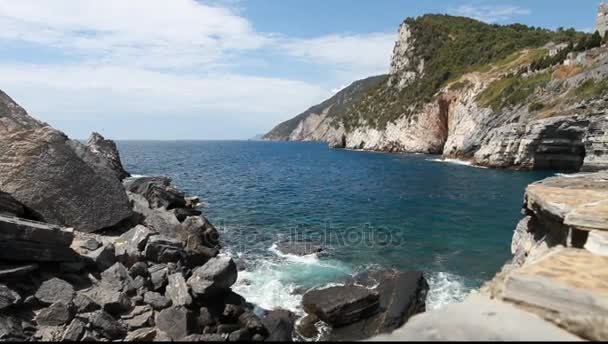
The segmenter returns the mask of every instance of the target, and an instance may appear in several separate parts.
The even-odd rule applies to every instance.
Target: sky
[[[471,17],[490,23],[506,24],[516,22],[553,29],[561,26],[592,31],[599,0],[539,0],[529,1],[442,0],[424,1],[402,0],[37,0],[0,0],[0,88],[36,117],[67,133],[71,138],[84,139],[94,130],[111,139],[197,140],[246,139],[265,133],[277,124],[332,96],[336,91],[358,79],[387,72],[398,27],[405,18],[430,13],[444,13]]]

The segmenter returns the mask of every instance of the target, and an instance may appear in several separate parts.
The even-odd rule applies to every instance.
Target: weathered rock
[[[73,147],[81,144],[70,140],[62,133],[43,123],[31,119],[26,112],[7,96],[3,93],[0,99],[0,160],[0,182],[3,192],[10,194],[14,198],[43,217],[47,222],[71,227],[90,232],[113,226],[130,216],[131,212],[125,192],[119,180],[113,175],[108,175],[103,171],[90,165],[81,158]],[[94,211],[90,210],[91,205],[95,206]]]
[[[65,304],[71,304],[74,297],[74,290],[73,286],[69,283],[61,279],[57,278],[51,278],[50,280],[44,281],[38,289],[35,295],[36,297],[41,303],[49,305],[57,302],[61,302]]]
[[[316,325],[320,320],[317,316],[308,314],[300,319],[296,325],[296,330],[299,335],[307,339],[313,339],[319,336],[319,331]]]
[[[208,326],[215,324],[215,319],[207,307],[201,307],[198,315],[197,320],[198,325],[201,330]]]
[[[26,341],[27,337],[23,329],[21,320],[11,315],[7,314],[0,314],[0,340],[7,341]]]
[[[238,330],[233,332],[229,334],[228,340],[232,342],[241,342],[250,341],[251,339],[251,334],[250,334],[248,329],[240,329]]]
[[[129,180],[124,183],[127,191],[144,196],[148,201],[152,209],[159,208],[171,209],[178,208],[182,208],[186,207],[186,201],[183,193],[171,186],[171,179],[167,177],[144,177],[141,178]]]
[[[152,306],[153,309],[157,310],[161,310],[170,307],[172,303],[173,302],[169,299],[156,292],[146,292],[144,295],[144,302],[149,305]]]
[[[102,307],[98,304],[90,297],[79,291],[74,298],[73,302],[76,313],[89,313],[100,309]]]
[[[183,222],[188,218],[202,215],[202,211],[193,208],[187,207],[185,208],[177,208],[172,210],[173,213],[179,222]]]
[[[370,317],[379,312],[379,294],[367,288],[353,285],[347,286],[332,287],[325,289],[311,291],[306,293],[303,298],[302,304],[307,313],[315,315],[325,322],[335,327],[345,326]]]
[[[123,338],[127,333],[126,328],[113,318],[111,315],[104,311],[96,311],[91,315],[90,320],[90,324],[93,329],[100,332],[104,336],[112,340],[119,339]]]
[[[154,313],[153,309],[149,306],[136,306],[130,314],[121,316],[121,318],[126,325],[128,326],[129,330],[133,330],[146,327],[153,326],[154,324]]]
[[[5,285],[1,284],[0,285],[0,310],[7,308],[15,304],[18,304],[21,300],[21,298],[19,294]]]
[[[87,295],[106,312],[113,314],[119,314],[127,312],[132,308],[131,299],[126,292],[123,292],[110,285],[103,283],[87,292]]]
[[[0,191],[0,215],[7,216],[17,217],[22,218],[26,218],[27,210],[23,205],[8,194]]]
[[[226,291],[236,282],[238,272],[236,265],[232,259],[228,257],[216,257],[211,259],[204,265],[195,270],[192,275],[188,280],[188,284],[192,289],[193,293],[199,296],[209,296]]]
[[[115,143],[111,140],[107,140],[101,135],[94,132],[89,138],[86,144],[90,151],[100,157],[102,163],[106,163],[108,167],[115,172],[117,178],[121,181],[126,178],[131,176],[129,173],[125,171],[121,162],[119,152]]]
[[[90,238],[82,242],[80,246],[90,251],[92,251],[96,250],[103,245],[100,242],[93,238]]]
[[[219,324],[216,330],[218,334],[223,334],[228,335],[231,333],[240,329],[240,325],[236,324]]]
[[[192,327],[192,315],[190,311],[184,307],[180,306],[165,309],[158,313],[156,317],[156,322],[157,328],[165,333],[173,340],[180,340],[184,338],[189,334]]]
[[[323,251],[323,249],[321,245],[306,241],[285,241],[277,244],[277,248],[281,253],[299,256],[305,256],[319,253]]]
[[[70,248],[74,235],[72,231],[60,228],[60,227],[43,223],[20,219],[12,217],[0,216],[0,259],[4,261],[28,261],[51,262],[74,261],[78,259],[78,255]]]
[[[267,312],[260,318],[265,328],[265,331],[256,330],[255,332],[259,334],[269,334],[265,341],[274,342],[290,342],[292,341],[295,324],[297,317],[291,312],[279,309]]]
[[[145,342],[149,342],[153,341],[157,334],[157,330],[154,328],[141,328],[131,332],[126,336],[125,341],[128,342],[138,342],[140,341]]]
[[[166,295],[172,302],[173,306],[188,306],[193,302],[192,298],[189,293],[189,288],[182,274],[180,273],[176,273],[168,276],[168,284],[166,288]]]
[[[64,326],[38,326],[36,333],[32,337],[35,341],[50,342],[58,342],[62,337],[64,329]]]
[[[202,335],[197,335],[196,339],[193,341],[206,342],[224,342],[228,339],[226,334],[204,334]]]
[[[120,263],[116,263],[101,274],[102,282],[111,288],[115,290],[129,293],[135,290],[133,284],[133,280],[129,274],[127,269]]]
[[[222,313],[222,318],[223,322],[228,322],[232,323],[237,321],[241,314],[245,313],[245,309],[239,305],[230,304],[226,304]]]
[[[144,250],[145,250],[148,239],[153,233],[149,229],[142,225],[138,225],[120,236],[114,243],[116,257],[122,262],[128,265],[131,265],[137,262],[141,257]]]
[[[86,331],[86,323],[77,318],[72,320],[72,321],[65,331],[61,340],[61,341],[65,341],[72,342],[78,341],[82,338]]]
[[[70,306],[62,302],[57,302],[46,308],[41,310],[39,314],[36,317],[36,322],[41,326],[58,326],[63,325],[67,323],[72,319],[73,315],[71,311]]]
[[[145,255],[148,260],[158,263],[167,263],[172,262],[174,263],[180,261],[185,255],[183,249],[183,243],[176,239],[172,239],[160,236],[153,236],[148,241],[145,251]]]
[[[211,248],[217,248],[219,244],[219,233],[215,227],[204,217],[200,216],[192,216],[185,219],[182,224],[180,233],[183,240],[189,242],[186,248],[193,249],[197,246],[203,246]]]
[[[113,245],[109,244],[99,248],[96,250],[88,254],[87,257],[97,266],[99,270],[105,270],[111,267],[116,261],[115,253],[115,249]]]
[[[20,265],[12,264],[9,265],[5,264],[0,264],[0,279],[4,279],[20,277],[38,269],[40,265],[36,264],[28,264],[24,265],[18,264]],[[64,264],[69,264],[68,262]]]
[[[588,251],[596,255],[605,256],[603,257],[608,257],[608,232],[602,231],[593,231],[589,233],[589,235],[585,247]]]
[[[129,273],[132,278],[141,277],[149,277],[148,266],[145,262],[137,262],[129,269]]]
[[[389,335],[384,335],[373,338],[372,341],[579,341],[580,339],[530,313],[518,309],[508,304],[497,301],[493,301],[480,296],[470,297],[462,303],[450,305],[441,310],[423,313],[412,318],[401,328]]]
[[[163,288],[167,284],[168,280],[169,270],[165,264],[161,264],[151,266],[148,270],[150,275],[151,282],[153,286],[154,290],[159,290]]]

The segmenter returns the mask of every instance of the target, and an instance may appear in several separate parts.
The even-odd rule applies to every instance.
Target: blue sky
[[[599,2],[594,0],[482,1],[439,0],[429,1],[386,0],[211,0],[0,0],[0,87],[36,117],[47,122],[75,138],[85,138],[93,130],[115,139],[245,139],[267,131],[280,121],[293,117],[310,106],[327,98],[337,90],[355,80],[387,71],[398,25],[406,18],[427,13],[446,13],[471,17],[488,22],[503,24],[517,22],[554,29],[561,26],[591,31]]]

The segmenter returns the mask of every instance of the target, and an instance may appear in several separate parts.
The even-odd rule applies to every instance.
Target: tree
[[[608,44],[608,32],[605,32],[603,37],[602,42],[604,45]]]
[[[575,50],[576,51],[578,52],[583,51],[587,49],[587,36],[581,36],[579,40],[576,45]]]
[[[591,49],[596,48],[601,46],[602,42],[602,37],[599,32],[600,31],[595,31],[594,33],[587,42],[587,49]]]

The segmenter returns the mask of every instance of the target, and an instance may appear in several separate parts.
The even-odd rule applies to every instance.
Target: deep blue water
[[[424,271],[433,286],[429,302],[432,307],[459,300],[464,294],[492,277],[510,256],[511,235],[519,219],[524,189],[530,183],[548,176],[550,172],[522,172],[486,169],[434,161],[437,156],[370,153],[328,149],[324,143],[231,142],[197,141],[165,142],[124,141],[118,143],[125,166],[131,173],[141,175],[169,175],[175,184],[189,194],[200,196],[206,204],[203,212],[223,233],[226,250],[248,269],[240,274],[236,289],[249,299],[266,307],[297,308],[301,289],[333,282],[368,267],[391,267]],[[300,258],[282,255],[271,248],[275,242],[295,233],[315,241],[322,240],[329,249],[326,256]]]

